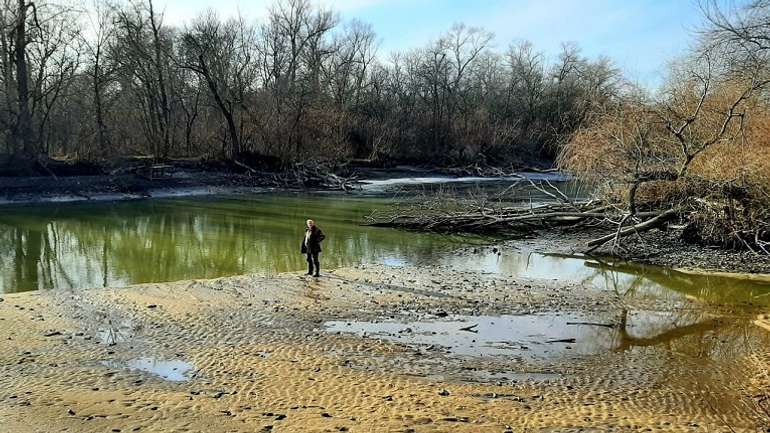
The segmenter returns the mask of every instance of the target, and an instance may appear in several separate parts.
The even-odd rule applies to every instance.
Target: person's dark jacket
[[[325,235],[323,233],[318,227],[314,227],[311,231],[311,233],[307,241],[307,246],[305,243],[305,238],[303,237],[301,245],[301,254],[314,253],[321,253],[321,242],[325,239]]]

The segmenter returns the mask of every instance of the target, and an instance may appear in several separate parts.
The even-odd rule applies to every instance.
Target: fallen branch
[[[522,207],[508,207],[496,209],[486,207],[466,206],[462,205],[459,209],[454,210],[446,205],[449,203],[445,200],[419,202],[410,207],[393,209],[383,212],[374,213],[366,218],[366,225],[385,227],[396,227],[439,232],[459,232],[478,233],[501,232],[529,232],[535,227],[549,227],[555,225],[574,224],[589,219],[602,220],[608,217],[604,212],[592,212],[596,207],[596,202],[574,203],[552,203],[534,208]]]
[[[599,327],[614,328],[617,326],[614,324],[610,324],[591,322],[567,322],[566,325],[571,326],[592,326]]]
[[[237,160],[238,159],[233,159],[233,161],[234,163],[242,168],[246,169],[248,171],[253,174],[258,174],[259,172],[253,168]]]
[[[599,247],[610,241],[622,238],[630,234],[643,232],[659,226],[659,225],[678,214],[678,209],[669,209],[648,220],[643,222],[618,231],[614,233],[592,240],[586,244],[590,247]]]
[[[629,235],[641,233],[660,226],[682,213],[682,207],[676,207],[663,211],[625,212],[622,208],[594,200],[584,201],[574,201],[551,183],[540,185],[531,183],[532,187],[549,197],[554,201],[531,205],[510,206],[500,197],[497,207],[485,197],[474,199],[459,199],[450,195],[441,195],[421,198],[405,205],[396,205],[385,211],[375,212],[366,218],[367,226],[396,227],[417,230],[448,233],[472,233],[521,236],[531,234],[535,231],[557,227],[572,227],[583,226],[608,228],[612,233],[587,242],[592,251],[614,240],[614,248],[623,249],[622,240]]]
[[[335,174],[335,166],[329,163],[309,161],[304,161],[293,165],[284,172],[274,176],[275,183],[281,186],[298,186],[306,188],[319,188],[346,191],[354,190],[358,182],[357,176],[353,174],[347,177]]]

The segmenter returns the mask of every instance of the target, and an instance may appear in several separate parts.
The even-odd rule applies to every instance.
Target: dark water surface
[[[728,360],[747,355],[758,349],[770,346],[770,334],[745,318],[725,318],[702,311],[670,311],[624,310],[620,312],[584,313],[554,311],[546,313],[493,316],[451,316],[447,318],[406,322],[391,320],[363,322],[359,321],[332,321],[324,323],[326,330],[332,332],[349,333],[364,337],[383,339],[404,344],[439,347],[447,353],[458,356],[498,356],[538,360],[555,360],[601,354],[607,352],[624,352],[662,346],[696,358],[715,360]]]

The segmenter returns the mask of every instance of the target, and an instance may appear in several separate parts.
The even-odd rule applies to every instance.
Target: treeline
[[[250,153],[288,163],[307,158],[366,159],[374,162],[405,161],[457,164],[473,163],[497,165],[540,158],[553,158],[559,148],[595,110],[614,99],[620,87],[618,73],[608,59],[587,60],[575,45],[567,45],[553,62],[525,41],[501,50],[493,50],[493,35],[483,30],[455,24],[444,36],[422,47],[396,53],[378,53],[378,38],[371,26],[358,21],[342,22],[336,13],[315,6],[308,0],[281,0],[270,7],[267,17],[259,23],[240,18],[224,20],[209,10],[179,28],[170,26],[153,0],[95,1],[85,7],[75,7],[64,0],[0,0],[0,127],[0,154],[31,159],[49,156],[94,161],[125,155],[146,155],[158,158],[180,157],[237,158]]]
[[[676,215],[687,225],[683,236],[692,241],[752,250],[758,254],[770,254],[770,1],[753,1],[733,9],[726,10],[715,0],[704,1],[700,5],[706,20],[694,49],[675,64],[663,86],[655,93],[637,88],[629,88],[612,101],[594,112],[563,149],[560,159],[561,166],[598,185],[603,197],[624,213],[617,217],[618,233],[626,226],[640,223],[651,214]]]

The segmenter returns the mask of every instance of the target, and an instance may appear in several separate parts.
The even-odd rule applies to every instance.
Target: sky
[[[343,20],[357,19],[371,24],[380,38],[380,55],[386,57],[390,51],[421,47],[436,39],[455,23],[462,22],[470,26],[482,27],[495,34],[494,48],[502,51],[512,43],[527,40],[550,58],[555,58],[563,42],[575,42],[582,48],[584,55],[593,58],[603,55],[610,57],[629,79],[652,88],[657,87],[662,81],[670,61],[686,52],[691,45],[703,20],[697,0],[314,0],[339,12]],[[206,9],[214,9],[222,18],[239,14],[258,21],[265,16],[273,0],[155,0],[156,4],[164,9],[166,24],[182,25]]]

